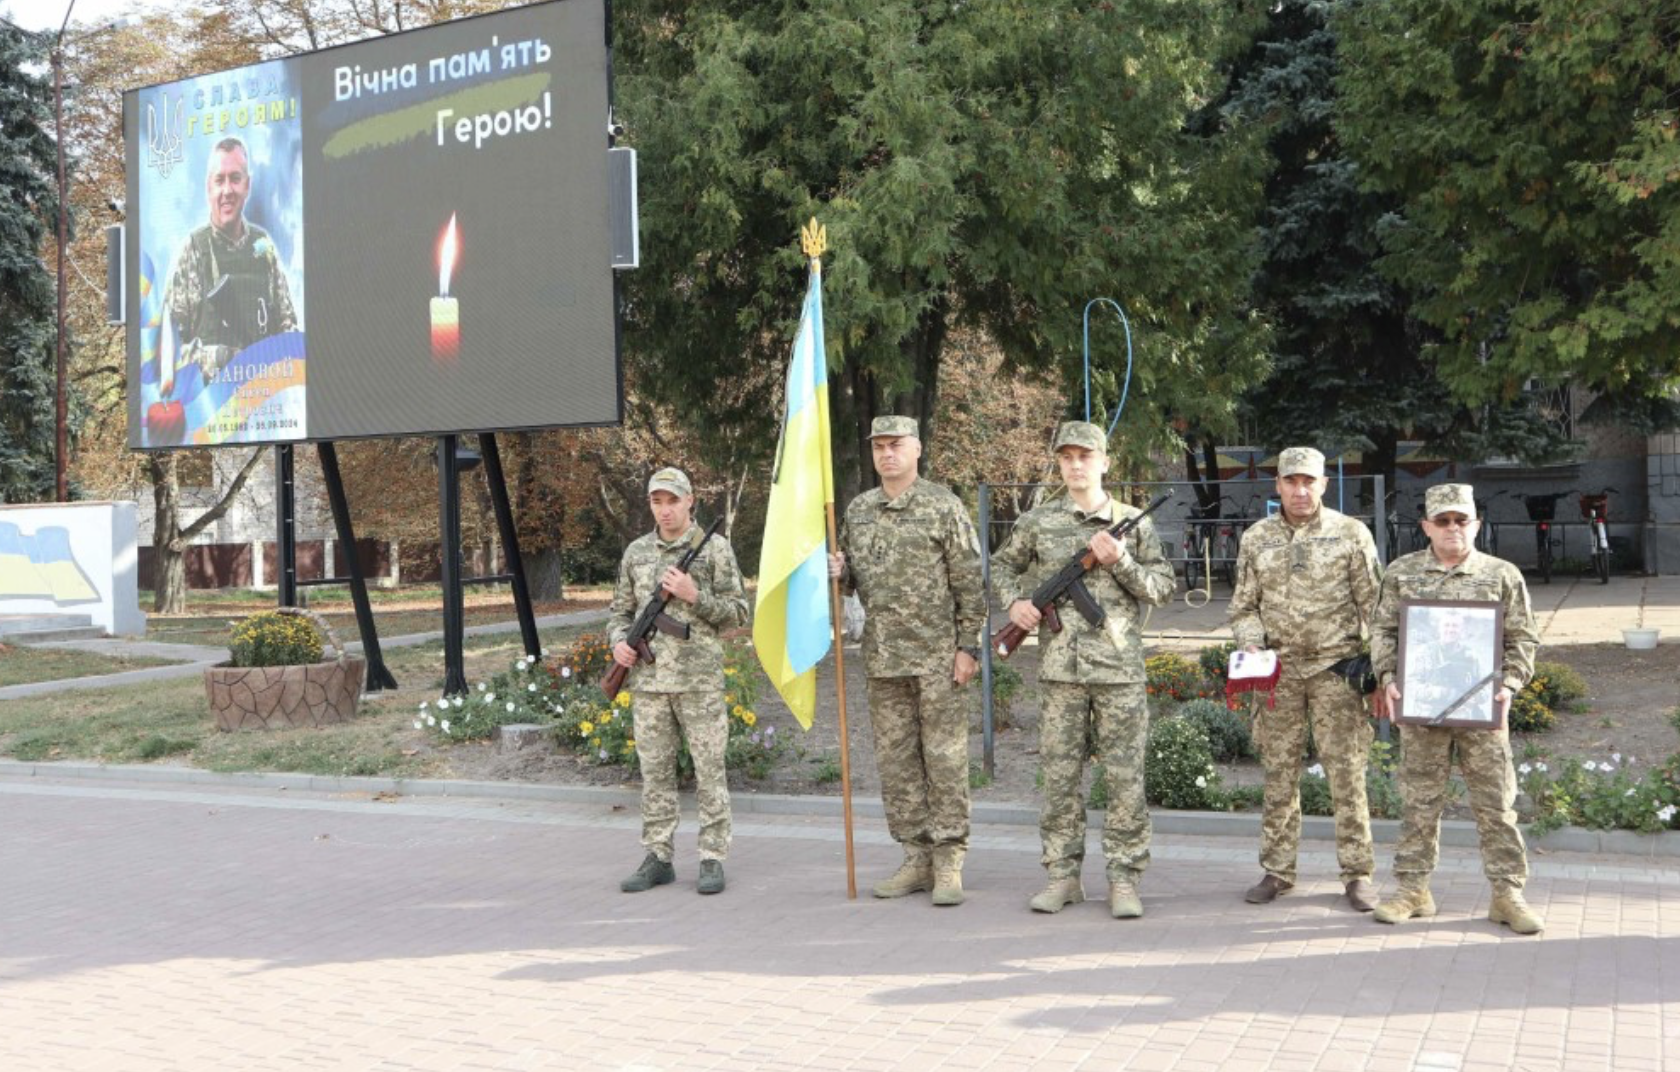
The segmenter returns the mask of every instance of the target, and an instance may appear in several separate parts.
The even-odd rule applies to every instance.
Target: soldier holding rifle
[[[725,889],[723,865],[729,845],[731,820],[725,765],[728,729],[720,632],[746,623],[748,608],[740,572],[728,541],[720,536],[709,537],[692,520],[694,500],[690,480],[680,469],[666,468],[655,473],[648,484],[648,499],[657,528],[631,543],[624,553],[611,605],[610,638],[614,663],[628,672],[634,703],[634,733],[642,780],[642,843],[648,852],[641,866],[620,884],[623,892],[639,892],[674,881],[674,838],[678,824],[677,770],[679,746],[685,738],[695,766],[699,812],[700,894],[714,894]],[[631,636],[640,610],[664,595],[666,624],[650,637]]]
[[[1096,624],[1084,613],[1060,613],[1061,630],[1042,637],[1040,742],[1044,795],[1040,823],[1047,887],[1030,901],[1033,911],[1052,913],[1085,899],[1080,877],[1085,845],[1086,811],[1082,784],[1085,759],[1094,753],[1102,765],[1109,801],[1103,839],[1109,882],[1109,908],[1115,919],[1142,916],[1137,884],[1149,861],[1150,826],[1142,776],[1148,725],[1142,634],[1143,606],[1169,602],[1176,582],[1151,523],[1145,517],[1118,540],[1109,529],[1141,512],[1109,497],[1102,484],[1109,465],[1105,433],[1095,424],[1075,421],[1060,425],[1052,445],[1068,498],[1036,508],[1020,519],[1007,545],[992,559],[993,586],[1013,625],[1027,632],[1050,623],[1031,598],[1038,584],[1087,549],[1096,562],[1082,582],[1098,608]]]

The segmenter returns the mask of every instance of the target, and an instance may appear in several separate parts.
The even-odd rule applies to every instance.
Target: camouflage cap
[[[1324,455],[1316,449],[1309,447],[1291,447],[1282,451],[1279,457],[1278,476],[1285,477],[1301,474],[1317,478],[1324,477],[1326,473]]]
[[[1082,421],[1069,421],[1061,424],[1058,428],[1052,443],[1052,453],[1066,446],[1075,446],[1085,448],[1106,456],[1107,452],[1107,437],[1098,425]]]
[[[650,495],[656,491],[665,491],[680,497],[693,495],[691,482],[684,472],[674,467],[666,467],[654,473],[649,482],[647,491]]]
[[[1467,484],[1442,484],[1427,489],[1425,496],[1425,513],[1430,520],[1444,513],[1458,513],[1473,520],[1477,515],[1472,486]]]
[[[870,438],[885,437],[906,437],[919,438],[919,428],[915,418],[902,416],[884,416],[875,418],[872,422]]]

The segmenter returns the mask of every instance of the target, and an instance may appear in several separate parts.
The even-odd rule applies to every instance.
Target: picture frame
[[[1402,695],[1392,716],[1395,724],[1493,730],[1504,727],[1505,720],[1494,698],[1502,686],[1503,650],[1503,605],[1497,602],[1428,599],[1406,599],[1401,602],[1396,683]]]

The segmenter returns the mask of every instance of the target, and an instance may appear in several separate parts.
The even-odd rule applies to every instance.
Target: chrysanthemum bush
[[[1198,662],[1172,652],[1148,656],[1145,662],[1147,694],[1155,700],[1183,701],[1214,696],[1219,690],[1207,678]]]
[[[251,615],[233,628],[229,647],[233,667],[269,667],[305,665],[321,661],[323,652],[323,640],[315,625],[303,617],[271,611]]]
[[[1181,809],[1220,809],[1226,806],[1206,733],[1200,724],[1176,716],[1152,719],[1148,734],[1144,764],[1145,794],[1150,805]]]
[[[1586,683],[1573,668],[1559,662],[1541,662],[1536,665],[1534,676],[1526,686],[1515,695],[1508,716],[1509,728],[1515,732],[1545,732],[1553,727],[1560,712],[1574,710],[1587,694]]]

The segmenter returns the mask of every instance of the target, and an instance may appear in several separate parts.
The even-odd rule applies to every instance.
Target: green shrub
[[[1155,698],[1181,701],[1212,696],[1215,692],[1203,675],[1198,664],[1182,656],[1170,652],[1148,657],[1145,663],[1148,695]]]
[[[1675,779],[1680,756],[1670,758],[1663,766],[1636,774],[1613,755],[1611,761],[1554,760],[1556,771],[1545,762],[1523,763],[1517,767],[1518,781],[1534,806],[1531,831],[1538,834],[1570,825],[1602,830],[1621,829],[1650,833],[1676,828],[1680,809],[1680,786]]]
[[[1375,740],[1371,746],[1366,769],[1366,790],[1369,815],[1374,818],[1396,819],[1401,816],[1403,802],[1395,775],[1398,769],[1398,746]],[[1300,783],[1300,789],[1303,814],[1328,817],[1334,815],[1334,800],[1325,770],[1321,763],[1315,762],[1304,771]]]
[[[304,665],[321,661],[323,650],[323,639],[315,626],[303,616],[266,611],[252,615],[234,627],[230,647],[232,665],[236,667],[267,667]]]
[[[1579,673],[1564,663],[1543,661],[1536,664],[1534,677],[1529,684],[1529,688],[1535,688],[1545,706],[1555,712],[1569,709],[1574,702],[1584,699],[1587,695],[1586,683]]]
[[[1252,757],[1254,750],[1251,733],[1247,720],[1239,713],[1228,709],[1223,702],[1210,699],[1195,699],[1184,704],[1174,712],[1175,716],[1200,726],[1207,737],[1214,760],[1218,762],[1230,762]]]
[[[1014,698],[1018,695],[1024,684],[1021,674],[1005,661],[994,659],[991,668],[991,693],[995,726],[1007,726],[1011,724],[1011,715]]]
[[[1178,718],[1168,717],[1153,720],[1149,730],[1145,759],[1145,791],[1148,802],[1157,806],[1182,809],[1207,809],[1219,807],[1222,797],[1219,788],[1220,778],[1214,766],[1208,740],[1199,724]]]
[[[1509,729],[1514,732],[1534,733],[1548,731],[1554,727],[1556,720],[1555,709],[1545,701],[1546,686],[1538,677],[1513,695],[1508,715]]]

